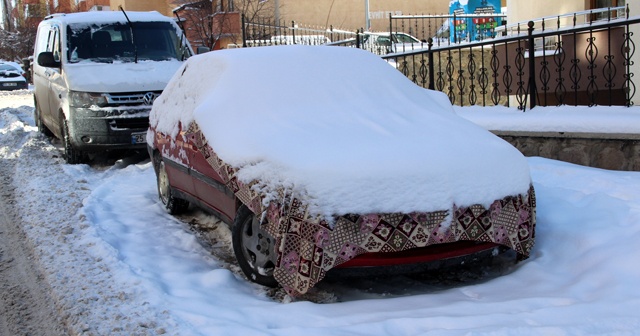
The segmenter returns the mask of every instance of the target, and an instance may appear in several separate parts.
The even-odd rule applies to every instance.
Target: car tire
[[[34,119],[35,125],[40,133],[44,134],[45,136],[49,137],[53,136],[53,134],[42,121],[41,112],[39,106],[36,101],[34,108]]]
[[[269,287],[277,287],[278,284],[273,275],[277,259],[277,255],[275,251],[275,240],[269,233],[262,229],[259,221],[255,215],[243,204],[237,211],[232,230],[232,243],[234,252],[239,265],[243,272],[250,281]]]
[[[157,182],[158,194],[161,201],[164,207],[169,214],[174,215],[183,213],[187,210],[189,206],[189,202],[185,200],[178,198],[174,197],[172,191],[169,181],[168,175],[166,171],[165,164],[161,158],[157,156],[157,170]]]
[[[77,164],[84,163],[84,153],[81,151],[75,148],[71,142],[71,139],[69,131],[68,122],[66,118],[62,118],[62,140],[64,148],[64,158],[68,164]]]

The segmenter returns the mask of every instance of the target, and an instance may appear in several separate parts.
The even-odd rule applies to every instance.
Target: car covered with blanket
[[[502,247],[515,251],[520,259],[528,258],[535,240],[535,199],[528,164],[523,155],[505,141],[455,114],[445,94],[420,88],[375,55],[358,49],[322,46],[281,46],[223,50],[192,57],[179,69],[152,107],[147,143],[156,174],[161,203],[172,215],[186,210],[190,203],[206,209],[231,226],[234,253],[248,279],[267,286],[281,286],[292,296],[304,294],[334,268],[409,264],[470,254]]]

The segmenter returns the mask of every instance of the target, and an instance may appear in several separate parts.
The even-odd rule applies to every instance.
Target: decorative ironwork
[[[479,83],[478,81],[480,88],[480,94],[482,98],[482,105],[485,106],[486,104],[486,100],[485,98],[488,91],[487,91],[489,83],[489,79],[487,75],[487,69],[485,65],[484,47],[482,47],[481,50],[481,61],[482,67],[480,68]]]
[[[448,79],[449,84],[448,88],[448,92],[447,94],[452,104],[455,104],[455,96],[453,84],[453,77],[454,71],[453,58],[451,55],[451,49],[450,51],[449,49],[447,58],[446,72]]]
[[[519,39],[518,43],[518,47],[516,49],[516,53],[515,62],[517,82],[516,83],[516,100],[518,104],[518,109],[523,110],[526,104],[526,94],[525,83],[523,78],[525,73],[524,74],[525,60],[524,53],[524,49],[521,45],[521,41]]]
[[[512,66],[507,63],[504,67],[503,65],[504,72],[503,77],[503,82],[505,86],[505,93],[508,97],[512,92],[511,86],[513,79],[513,77],[511,73],[511,67]],[[508,47],[505,42],[505,57],[508,61]],[[510,102],[507,100],[506,106],[508,107],[510,106]]]
[[[624,84],[623,89],[626,96],[626,106],[632,106],[633,104],[632,99],[635,94],[636,90],[636,86],[632,80],[634,74],[630,72],[630,67],[635,64],[632,58],[635,53],[635,44],[631,38],[634,33],[629,31],[629,25],[627,25],[626,30],[624,34],[624,42],[622,48],[623,62],[623,66],[626,67],[626,72],[623,76],[624,80]]]
[[[556,65],[557,78],[556,80],[557,84],[555,88],[555,94],[558,104],[560,105],[564,104],[565,99],[566,95],[566,87],[564,83],[563,71],[565,70],[564,65],[565,60],[566,56],[565,52],[562,46],[562,42],[555,42],[556,49],[554,55],[554,61]]]
[[[472,49],[470,49],[468,59],[469,57],[468,66],[469,78],[470,82],[469,91],[469,104],[472,105],[476,105],[477,97],[476,90],[476,86],[474,80],[476,79],[475,75],[476,71],[476,67],[475,56]]]
[[[598,49],[595,43],[596,37],[593,37],[592,31],[590,33],[590,37],[587,39],[588,45],[585,51],[585,58],[588,64],[587,67],[589,74],[587,77],[589,83],[587,86],[587,93],[589,101],[589,106],[595,105],[599,89],[596,81],[597,77],[595,74],[595,70],[597,67],[596,61],[598,54]]]
[[[427,61],[423,56],[420,62],[419,73],[421,80],[420,79],[420,84],[423,88],[427,87],[428,69],[427,65]]]
[[[492,49],[491,54],[492,55],[490,65],[491,63],[492,74],[493,80],[491,97],[494,105],[499,105],[501,96],[500,91],[500,85],[498,82],[498,76],[499,78],[498,72],[500,64],[499,60],[497,56],[498,51],[496,49],[496,45],[494,44]]]
[[[605,80],[605,84],[604,85],[608,92],[608,102],[610,106],[612,103],[612,91],[615,87],[614,78],[616,77],[617,69],[614,62],[615,56],[611,54],[611,30],[610,27],[607,31],[607,40],[608,44],[607,46],[608,54],[604,56],[605,62],[602,73]]]
[[[462,66],[462,52],[459,52],[458,55],[458,72],[457,70],[458,77],[456,81],[457,87],[459,91],[460,99],[460,105],[464,105],[464,90],[466,85],[466,81],[464,75],[465,71]]]

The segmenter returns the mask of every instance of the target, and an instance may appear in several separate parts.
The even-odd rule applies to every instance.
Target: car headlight
[[[89,108],[93,106],[98,107],[102,107],[107,106],[107,100],[104,94],[100,93],[93,93],[85,92],[71,91],[69,95],[70,101],[70,105],[74,107]]]

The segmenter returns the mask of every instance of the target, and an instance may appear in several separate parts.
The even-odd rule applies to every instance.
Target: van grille
[[[147,105],[151,106],[154,100],[160,95],[162,91],[149,91],[147,92],[121,93],[114,93],[106,94],[106,98],[109,105]]]

